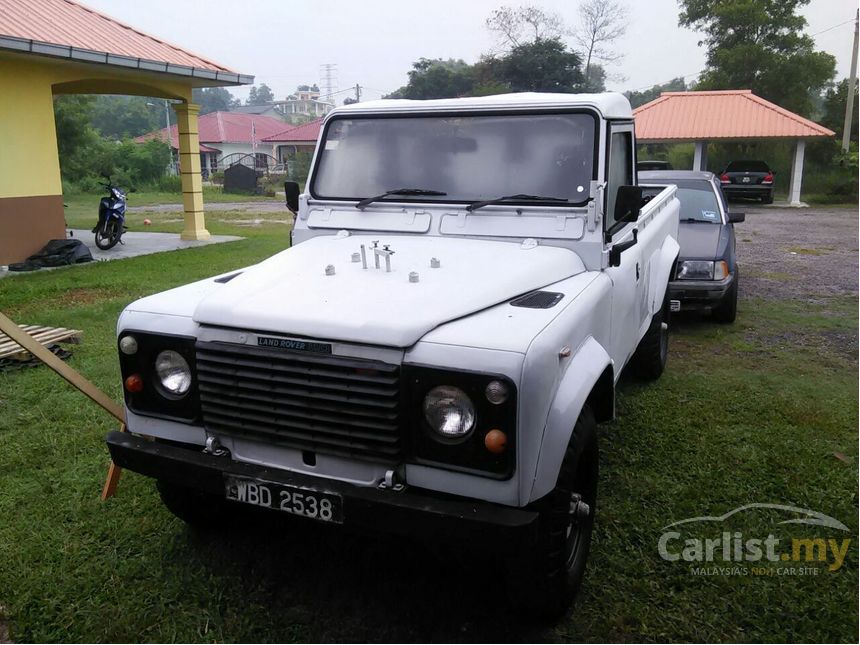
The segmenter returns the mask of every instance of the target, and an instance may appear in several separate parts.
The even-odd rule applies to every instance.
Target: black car
[[[680,203],[679,243],[680,251],[674,276],[669,285],[671,301],[678,301],[681,309],[709,310],[716,321],[730,323],[736,319],[739,276],[736,253],[736,243],[733,224],[744,221],[745,215],[741,213],[730,213],[718,179],[713,173],[694,171],[655,171],[639,173],[639,182],[643,186],[645,195],[656,193],[659,189],[649,191],[648,184],[664,185],[673,184],[678,187],[677,196]]]
[[[774,173],[765,162],[754,160],[731,161],[719,175],[723,191],[727,198],[739,197],[744,198],[758,198],[765,204],[773,203],[774,185]]]
[[[644,160],[636,162],[636,168],[637,172],[648,171],[668,170],[672,170],[673,168],[672,164],[668,161],[656,160]]]

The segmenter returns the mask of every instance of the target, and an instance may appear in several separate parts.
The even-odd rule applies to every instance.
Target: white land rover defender
[[[511,589],[526,608],[549,614],[564,612],[581,580],[592,534],[598,475],[597,423],[614,418],[614,387],[628,362],[646,377],[659,377],[667,357],[668,284],[677,255],[678,203],[670,186],[645,201],[636,180],[634,127],[628,100],[618,93],[590,95],[526,94],[430,101],[382,100],[335,109],[325,120],[304,194],[288,184],[287,202],[297,215],[290,248],[258,264],[138,300],[127,307],[118,321],[118,344],[129,433],[111,432],[106,441],[116,464],[154,478],[166,507],[188,523],[216,523],[237,504],[249,504],[319,521],[499,548],[510,568]]]

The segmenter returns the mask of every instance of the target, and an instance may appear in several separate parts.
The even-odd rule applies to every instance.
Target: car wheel
[[[773,202],[773,197],[772,193],[766,195],[762,197],[762,200],[761,200],[763,204],[772,204]]]
[[[640,378],[647,380],[656,380],[661,376],[667,363],[669,338],[668,326],[670,314],[669,292],[667,288],[662,307],[653,317],[647,332],[641,340],[631,360],[631,364],[635,374]]]
[[[156,480],[156,486],[162,501],[167,509],[174,515],[187,524],[197,529],[212,529],[224,526],[231,510],[224,499],[215,495],[161,480]]]
[[[714,320],[721,323],[732,323],[736,320],[737,312],[738,290],[739,271],[736,267],[734,280],[730,288],[718,306],[713,308],[711,313]]]
[[[509,595],[515,606],[529,615],[555,621],[567,612],[581,585],[590,548],[595,516],[598,476],[598,448],[596,422],[590,407],[584,406],[581,412],[566,450],[555,488],[535,505],[540,514],[536,541],[523,546],[521,552],[507,562],[507,579]]]

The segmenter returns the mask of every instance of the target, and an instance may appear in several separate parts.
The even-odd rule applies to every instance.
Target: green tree
[[[104,137],[112,139],[120,139],[139,136],[165,126],[164,106],[163,100],[134,96],[101,95],[96,98],[92,108],[91,125]]]
[[[229,111],[241,105],[241,101],[235,97],[226,89],[222,87],[215,87],[211,88],[194,88],[192,101],[200,105],[200,115],[218,111]]]
[[[596,62],[592,62],[587,75],[584,71],[584,79],[582,89],[585,92],[593,92],[597,93],[606,91],[606,84],[607,74],[604,66]]]
[[[100,143],[99,135],[91,124],[95,97],[86,95],[64,95],[54,98],[54,107],[58,152],[62,177],[75,180],[87,174],[90,160],[87,151]]]
[[[823,112],[820,123],[837,133],[835,138],[841,143],[843,132],[845,111],[847,102],[849,78],[840,81],[832,87],[828,89],[824,97]],[[850,140],[858,143],[858,126],[860,99],[855,91],[854,100],[854,107]]]
[[[803,33],[807,20],[796,11],[811,0],[681,0],[680,24],[704,33],[703,43],[707,48],[706,66],[696,89],[750,89],[756,94],[781,106],[807,116],[811,115],[814,106],[813,97],[819,95],[835,75],[835,58],[829,54],[815,50],[813,38]]]
[[[659,97],[662,92],[679,91],[685,91],[687,88],[683,77],[677,77],[667,83],[654,85],[649,89],[642,91],[628,91],[624,93],[627,97],[632,107],[636,108],[647,103]]]
[[[388,98],[425,99],[450,98],[462,96],[469,94],[475,83],[472,67],[462,60],[448,59],[430,59],[422,58],[413,64],[413,69],[408,72],[408,84],[389,94]]]
[[[265,105],[271,103],[275,100],[272,90],[264,83],[259,86],[252,86],[249,92],[248,98],[246,101],[246,105]]]
[[[513,47],[509,53],[501,57],[484,59],[481,64],[490,71],[489,76],[508,87],[511,92],[531,91],[540,92],[574,92],[583,90],[585,78],[582,72],[580,56],[566,47],[559,39],[538,39],[531,42]]]

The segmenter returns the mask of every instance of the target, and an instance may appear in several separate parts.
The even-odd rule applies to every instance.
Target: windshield
[[[336,118],[328,124],[311,190],[314,197],[336,199],[361,199],[405,187],[444,192],[446,196],[392,197],[401,200],[472,202],[517,194],[545,196],[580,202],[587,200],[593,172],[595,120],[589,113],[547,114]]]
[[[678,185],[677,196],[680,203],[680,221],[693,220],[718,224],[722,223],[719,203],[712,186],[709,182],[694,183],[686,183],[678,181],[671,181]]]

